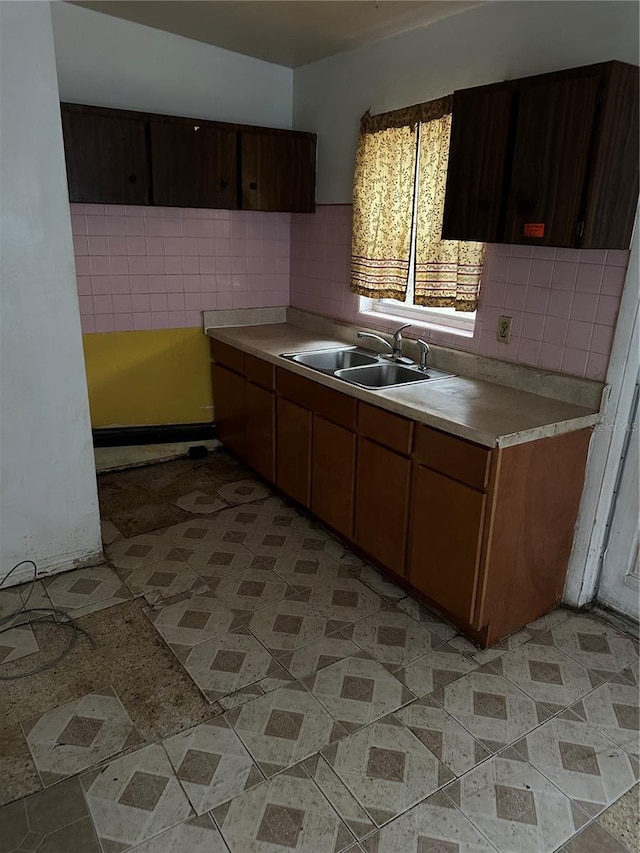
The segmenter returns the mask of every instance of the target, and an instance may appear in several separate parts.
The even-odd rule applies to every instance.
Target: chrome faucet
[[[401,333],[403,330],[413,325],[408,323],[399,328],[393,335],[392,357],[395,361],[402,357],[402,343],[403,341]]]
[[[426,372],[428,368],[427,361],[430,350],[429,344],[425,341],[421,339],[417,339],[416,343],[420,350],[420,354],[419,369],[424,372]]]
[[[362,331],[358,331],[357,336],[359,338],[364,338],[373,339],[384,345],[389,351],[389,355],[384,357],[394,357],[394,347],[385,339],[378,335],[371,333]]]

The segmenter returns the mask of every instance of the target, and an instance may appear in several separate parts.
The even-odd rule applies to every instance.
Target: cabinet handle
[[[132,175],[129,175],[128,179],[130,183],[135,184],[137,181],[137,176],[134,174],[130,174]]]
[[[249,185],[250,189],[255,190],[256,190],[258,186],[257,183],[258,182],[252,181]]]

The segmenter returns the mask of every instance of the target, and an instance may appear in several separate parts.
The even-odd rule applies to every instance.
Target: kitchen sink
[[[334,373],[339,370],[368,365],[374,365],[378,363],[378,358],[374,355],[368,354],[356,348],[342,348],[344,349],[328,350],[285,355],[284,357],[303,365],[323,372]]]
[[[453,375],[430,367],[424,371],[389,362],[362,367],[344,369],[336,371],[334,375],[338,378],[367,389],[377,389],[398,386],[418,382],[431,381],[449,377]]]

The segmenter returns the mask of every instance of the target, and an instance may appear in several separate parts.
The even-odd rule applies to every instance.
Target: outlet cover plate
[[[508,344],[510,340],[511,330],[512,318],[508,316],[500,316],[498,319],[497,328],[497,332],[496,334],[498,342]]]

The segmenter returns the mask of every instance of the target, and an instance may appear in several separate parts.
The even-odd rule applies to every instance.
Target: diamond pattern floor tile
[[[590,726],[573,715],[569,710],[550,720],[517,743],[513,748],[575,802],[592,818],[620,797],[635,784],[638,778],[638,762]]]
[[[135,569],[149,564],[183,557],[181,552],[176,552],[175,544],[165,535],[154,533],[142,535],[127,539],[118,540],[106,549],[108,555],[115,567],[122,569]]]
[[[131,594],[116,572],[108,566],[97,566],[84,569],[79,569],[49,578],[43,582],[47,593],[54,606],[68,612],[76,619],[96,611],[104,609],[131,599]]]
[[[132,593],[137,596],[142,595],[151,603],[178,595],[182,593],[192,593],[207,589],[204,582],[181,558],[176,558],[149,564],[133,569],[120,569],[118,573]]]
[[[290,553],[296,553],[302,551],[305,545],[305,540],[300,533],[286,527],[273,525],[268,527],[264,527],[254,532],[246,534],[244,543],[252,552],[258,556],[274,557],[278,558]]]
[[[427,696],[401,708],[395,714],[402,723],[409,728],[440,761],[457,777],[461,775],[489,757],[491,753],[481,744],[432,698]]]
[[[490,648],[479,650],[474,644],[467,642],[466,644],[458,643],[466,638],[458,638],[451,640],[451,644],[458,647],[458,650],[467,655],[478,665],[483,665],[503,656],[505,653],[519,648],[531,639],[531,634],[523,629],[510,635],[497,643]]]
[[[496,849],[485,838],[453,804],[447,797],[440,793],[436,793],[364,840],[362,846],[366,853],[496,853]]]
[[[239,618],[234,615],[213,593],[208,592],[190,597],[185,597],[179,601],[148,612],[148,616],[159,633],[176,654],[183,652],[199,644],[225,633],[241,625]]]
[[[196,548],[207,545],[215,546],[219,543],[226,528],[219,521],[222,512],[215,519],[203,518],[194,518],[176,525],[170,526],[163,532],[162,537],[165,541],[172,543],[175,548],[184,549],[185,560]]]
[[[154,744],[115,760],[99,770],[90,771],[80,778],[86,799],[104,853],[120,853],[155,836],[193,816],[193,812],[186,796],[174,773],[166,753],[160,744]]]
[[[170,829],[131,849],[131,853],[228,853],[228,849],[209,815],[203,815],[191,819]]]
[[[196,814],[201,815],[263,781],[263,777],[238,737],[223,717],[218,717],[166,740],[162,743]]]
[[[349,623],[354,622],[380,610],[386,604],[379,596],[361,582],[353,577],[342,577],[312,589],[308,601],[327,618],[338,622]]]
[[[279,502],[269,499],[262,503],[235,507],[221,512],[217,519],[218,524],[225,529],[246,535],[257,534],[261,531],[267,530],[280,531],[286,533],[294,533],[296,520],[299,516],[296,510]]]
[[[349,635],[356,644],[382,663],[391,667],[406,665],[443,644],[441,640],[401,610],[391,607],[379,611],[355,623]]]
[[[322,669],[302,681],[324,706],[347,731],[353,731],[396,710],[413,699],[414,695],[397,679],[386,670],[381,664],[364,653],[360,653]]]
[[[294,678],[301,679],[325,667],[358,653],[359,649],[345,634],[339,633],[328,636],[285,655],[280,658],[281,662]]]
[[[579,664],[555,647],[527,643],[512,651],[508,652],[493,660],[487,667],[491,670],[503,675],[535,700],[544,704],[551,710],[555,712],[563,709],[601,683],[603,679],[598,673]]]
[[[107,546],[110,545],[117,540],[123,538],[122,534],[115,525],[108,518],[103,518],[101,521],[101,536],[103,545]]]
[[[24,722],[22,728],[37,769],[44,786],[49,786],[66,777],[74,775],[95,765],[137,743],[141,740],[127,712],[111,687],[97,691]]]
[[[35,618],[39,615],[33,613],[31,617],[19,611],[24,607],[24,594],[28,594],[28,587],[13,587],[0,590],[0,618],[6,618],[11,614],[16,614],[12,619],[1,626],[4,630],[0,636],[0,663],[6,663],[22,658],[39,651],[39,646],[32,628],[28,623],[29,618]],[[37,606],[39,602],[35,601],[33,594],[27,606],[31,607]],[[45,594],[45,601],[41,606],[51,606]],[[38,583],[37,588],[42,593],[42,585]],[[25,591],[21,596],[21,590]]]
[[[587,823],[588,817],[567,797],[526,761],[498,755],[481,764],[443,790],[472,823],[502,853],[552,853]]]
[[[324,758],[378,826],[383,824],[415,805],[452,779],[453,775],[419,739],[392,714],[331,745],[321,752]]]
[[[225,697],[220,698],[218,701],[222,708],[226,711],[239,707],[261,696],[266,695],[260,686],[260,682],[255,682]]]
[[[294,768],[281,774],[214,810],[213,814],[231,853],[273,853],[277,850],[288,850],[303,853],[341,853],[353,844],[354,838],[319,789],[301,768]]]
[[[255,611],[279,601],[286,597],[294,594],[295,590],[291,587],[278,575],[267,568],[250,568],[240,572],[223,578],[210,580],[209,587],[234,613],[245,616]]]
[[[294,682],[229,712],[225,715],[264,774],[269,777],[309,757],[345,734],[344,730],[309,692],[298,682]]]
[[[242,571],[250,567],[257,558],[243,545],[238,543],[222,541],[212,544],[207,544],[195,547],[189,555],[185,557],[185,562],[207,583]]]
[[[389,604],[395,603],[404,598],[407,594],[402,588],[397,585],[388,577],[373,567],[367,564],[353,569],[353,575],[374,591]]]
[[[532,642],[541,645],[551,645],[563,651],[585,667],[599,672],[606,677],[610,677],[638,660],[638,642],[620,633],[597,618],[587,615],[571,615],[556,625],[534,636]]]
[[[640,728],[639,689],[637,684],[628,683],[618,676],[619,679],[602,685],[571,707],[572,711],[616,744],[635,756],[640,756]]]
[[[410,596],[408,596],[398,602],[397,607],[405,612],[438,637],[445,642],[456,636],[458,630],[431,610]]]
[[[339,566],[337,562],[329,557],[323,551],[316,551],[306,552],[302,551],[287,554],[276,559],[274,565],[274,571],[296,590],[301,593],[314,587],[328,583],[339,577],[351,577],[348,569]]]
[[[213,702],[267,677],[279,677],[287,681],[288,675],[283,668],[246,628],[240,628],[209,640],[179,654],[185,669],[198,686],[208,701]]]
[[[177,506],[186,511],[195,514],[210,514],[228,508],[228,504],[218,497],[199,491],[194,491],[178,498],[175,502]]]
[[[632,853],[629,848],[622,844],[605,830],[595,822],[590,824],[582,830],[564,845],[557,853]]]
[[[333,633],[344,627],[343,623],[334,623],[327,619],[308,603],[294,599],[285,599],[274,604],[256,611],[245,620],[254,635],[279,659],[291,652]]]
[[[552,713],[542,705],[536,702],[504,677],[479,669],[433,692],[432,696],[465,728],[488,749],[494,752],[520,738],[550,717]]]
[[[218,495],[229,504],[242,504],[262,499],[271,495],[270,490],[262,482],[252,479],[246,479],[226,484],[218,489]]]
[[[472,660],[461,655],[446,643],[427,655],[416,660],[406,666],[392,669],[393,674],[407,686],[416,696],[421,697],[441,688],[475,669],[476,665]]]
[[[302,763],[305,770],[322,792],[356,838],[360,839],[374,831],[376,827],[362,807],[320,753],[316,753]]]

